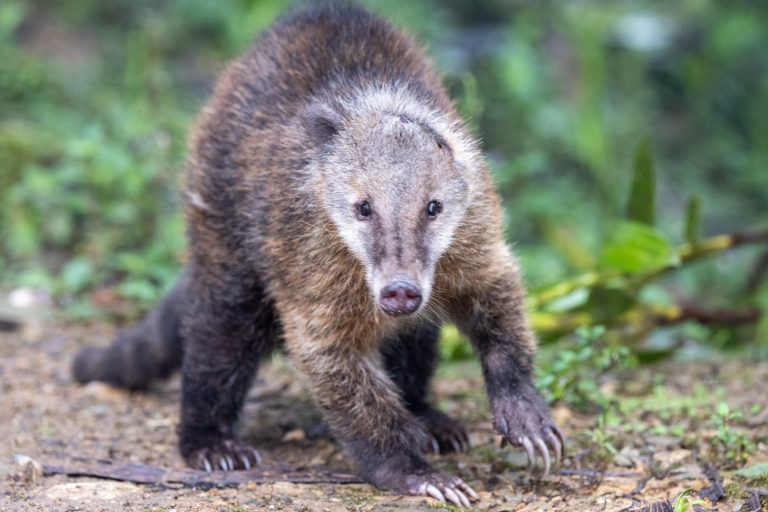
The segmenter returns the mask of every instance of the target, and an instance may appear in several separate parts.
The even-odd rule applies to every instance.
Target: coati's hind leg
[[[441,453],[465,451],[469,446],[468,435],[461,423],[435,408],[428,402],[429,384],[438,360],[438,342],[440,330],[437,326],[425,323],[411,328],[398,334],[395,338],[387,341],[382,349],[385,365],[393,380],[400,389],[405,404],[409,411],[422,420],[432,436],[430,443],[425,449]]]
[[[245,397],[262,358],[270,354],[278,341],[279,329],[272,303],[265,295],[260,284],[232,279],[211,278],[204,276],[193,276],[190,286],[191,295],[182,326],[186,347],[182,368],[182,408],[179,432],[179,446],[181,454],[190,466],[209,471],[218,470],[248,469],[260,462],[260,456],[255,449],[237,440],[235,428]]]

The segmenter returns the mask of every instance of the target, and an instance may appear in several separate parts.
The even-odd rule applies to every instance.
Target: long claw
[[[463,481],[460,481],[457,485],[464,493],[468,494],[471,498],[475,500],[479,500],[480,498],[478,494],[474,491],[475,490]]]
[[[459,489],[457,488],[453,491],[457,494],[461,501],[461,504],[466,508],[471,508],[471,504],[470,501],[464,493]]]
[[[544,442],[540,437],[535,437],[534,441],[539,450],[541,454],[542,459],[544,463],[544,476],[547,476],[549,473],[551,464],[547,446]]]
[[[441,491],[436,487],[434,485],[428,484],[425,490],[426,494],[444,503],[445,501],[445,497]]]
[[[219,467],[223,470],[221,471],[225,471],[229,470],[227,469],[226,460],[225,462],[224,458],[219,458]]]
[[[461,446],[457,439],[453,438],[451,438],[451,443],[453,448],[456,453],[461,453],[462,451]]]
[[[439,444],[438,440],[434,437],[432,437],[431,440],[431,447],[433,451],[436,455],[440,453]]]
[[[534,447],[531,441],[527,436],[520,437],[520,442],[525,448],[528,460],[528,471],[531,471],[534,465],[535,461],[535,452]]]
[[[241,455],[240,458],[243,463],[245,469],[247,470],[251,469],[251,465],[249,459],[248,461],[248,457],[244,455]]]
[[[235,464],[234,460],[231,456],[227,455],[226,458],[228,465],[229,471],[233,471],[235,468]]]
[[[553,424],[550,428],[554,433],[560,441],[560,443],[562,450],[561,456],[564,457],[566,452],[566,446],[565,437],[560,428]]]
[[[559,464],[561,462],[563,454],[563,449],[559,439],[555,436],[551,430],[547,430],[547,437],[550,443],[554,449],[555,459],[556,464]]]
[[[210,462],[207,457],[203,456],[202,459],[203,464],[207,473],[212,473],[213,470]]]
[[[257,450],[253,448],[249,448],[251,452],[254,457],[255,463],[256,465],[260,465],[262,462],[261,456]]]
[[[505,436],[509,434],[509,425],[507,419],[502,416],[500,421],[500,425],[502,430],[502,434]]]
[[[447,488],[444,490],[444,494],[447,500],[455,505],[460,507],[462,506],[462,502],[461,500],[454,490],[450,489],[451,488]]]

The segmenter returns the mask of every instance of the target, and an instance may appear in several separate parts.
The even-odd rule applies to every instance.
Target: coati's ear
[[[302,121],[306,129],[310,139],[318,146],[324,146],[338,133],[343,129],[344,123],[344,119],[340,112],[331,106],[325,103],[317,103],[308,107],[304,113]]]

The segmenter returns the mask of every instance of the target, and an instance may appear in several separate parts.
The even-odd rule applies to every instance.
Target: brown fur
[[[552,425],[545,405],[531,384],[535,341],[527,325],[518,266],[503,239],[501,206],[483,159],[429,61],[410,38],[381,19],[356,8],[323,7],[295,13],[277,24],[223,74],[191,137],[186,185],[190,256],[185,278],[176,290],[184,351],[180,450],[191,465],[229,469],[257,462],[245,446],[235,442],[234,426],[246,391],[261,358],[282,342],[307,380],[332,429],[369,480],[382,487],[423,495],[431,484],[446,493],[470,494],[461,482],[433,471],[421,455],[434,435],[442,448],[467,442],[463,429],[427,404],[425,394],[435,359],[436,329],[426,327],[453,319],[471,339],[482,362],[497,429],[516,445],[525,436],[542,438],[552,449]],[[426,299],[416,315],[392,318],[378,307],[378,289],[395,276],[405,276],[420,286]],[[115,359],[92,352],[79,358],[75,367],[78,380],[108,379],[94,369]],[[354,218],[352,200],[371,202],[374,213],[367,219]],[[424,205],[439,197],[445,210],[431,220],[424,215]],[[159,320],[148,318],[129,338],[156,331]],[[445,425],[451,425],[451,439],[445,439]]]

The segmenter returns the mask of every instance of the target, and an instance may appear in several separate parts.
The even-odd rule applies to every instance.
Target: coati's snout
[[[381,290],[379,298],[379,304],[382,310],[387,314],[391,316],[398,316],[410,314],[416,311],[419,307],[422,301],[422,297],[421,290],[413,284],[404,280],[398,280],[387,285]]]

